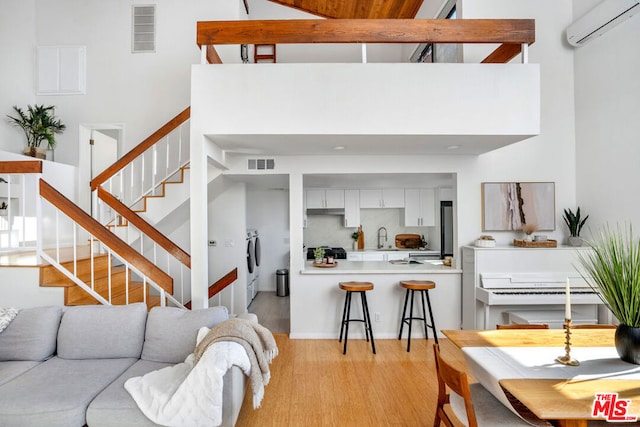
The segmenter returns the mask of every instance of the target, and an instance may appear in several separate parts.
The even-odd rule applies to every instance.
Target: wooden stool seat
[[[341,342],[344,334],[344,343],[343,354],[346,354],[349,326],[349,322],[363,322],[365,329],[365,337],[367,342],[371,341],[373,354],[376,354],[375,345],[372,331],[370,315],[366,296],[366,292],[374,289],[373,283],[369,282],[364,282],[351,281],[347,282],[339,282],[339,289],[346,291],[345,301],[341,323],[339,342]],[[353,292],[359,293],[361,298],[363,319],[351,319],[351,300]]]
[[[367,282],[363,282],[351,281],[349,282],[339,282],[339,286],[341,290],[356,292],[374,290],[374,287],[373,283]]]
[[[406,323],[408,327],[408,334],[407,353],[410,349],[412,329],[412,321],[419,320],[423,322],[425,334],[425,338],[428,339],[428,328],[431,328],[434,336],[435,343],[438,344],[438,338],[430,302],[429,294],[429,290],[433,290],[436,286],[435,282],[427,280],[406,280],[400,282],[400,286],[406,290],[399,334],[397,339],[401,340],[404,326]],[[414,302],[414,296],[415,292],[419,292],[422,305],[422,317],[416,317],[413,310]],[[410,299],[410,306],[408,316],[407,313],[407,305]],[[430,321],[430,323],[427,322],[427,308]]]
[[[426,280],[409,280],[405,281],[400,281],[400,284],[403,288],[413,290],[427,290],[434,289],[436,286],[435,282]]]

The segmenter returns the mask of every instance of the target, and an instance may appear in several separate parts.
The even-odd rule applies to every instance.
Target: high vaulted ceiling
[[[327,18],[350,19],[413,19],[418,11],[424,0],[269,0],[275,3],[290,7],[319,16]]]

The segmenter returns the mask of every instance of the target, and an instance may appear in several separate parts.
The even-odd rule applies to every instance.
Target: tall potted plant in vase
[[[575,214],[569,209],[564,209],[564,220],[568,227],[570,232],[569,241],[569,246],[582,246],[582,240],[579,236],[582,228],[586,222],[589,216],[588,214],[583,220],[581,217],[580,207],[578,207]]]
[[[608,307],[620,323],[616,329],[615,338],[616,349],[621,359],[629,363],[640,364],[640,240],[634,238],[631,224],[624,231],[618,226],[614,231],[608,226],[602,229],[596,240],[586,242],[593,251],[578,251],[579,259],[584,269],[583,277],[598,294],[603,303]]]
[[[60,120],[55,117],[55,106],[33,105],[35,106],[28,105],[26,111],[14,105],[13,108],[17,114],[16,117],[7,115],[10,123],[22,129],[25,134],[27,141],[27,146],[24,151],[25,155],[44,159],[46,156],[46,148],[53,149],[56,144],[55,134],[60,134],[67,128]],[[41,147],[42,142],[47,141],[47,147]]]

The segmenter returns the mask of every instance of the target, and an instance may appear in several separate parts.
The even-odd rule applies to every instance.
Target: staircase
[[[160,305],[160,297],[156,295],[150,295],[149,288],[145,286],[143,281],[135,280],[131,271],[122,266],[114,266],[108,254],[90,256],[88,248],[80,248],[81,255],[75,260],[63,261],[59,263],[68,271],[75,271],[78,278],[113,305],[123,305],[135,302],[146,302],[148,309]],[[64,287],[64,306],[102,304],[98,300],[86,292],[53,265],[48,264],[40,266],[40,287]],[[63,252],[69,252],[68,248]]]

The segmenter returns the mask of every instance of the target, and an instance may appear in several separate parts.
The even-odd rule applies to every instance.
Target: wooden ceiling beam
[[[269,0],[274,3],[326,18],[351,19],[414,19],[424,0],[308,0]]]
[[[333,20],[254,20],[232,21],[206,21],[197,23],[197,42],[198,46],[224,44],[281,44],[314,43],[468,43],[532,44],[535,40],[535,21],[531,19],[500,19],[454,20],[378,19],[337,19]]]

